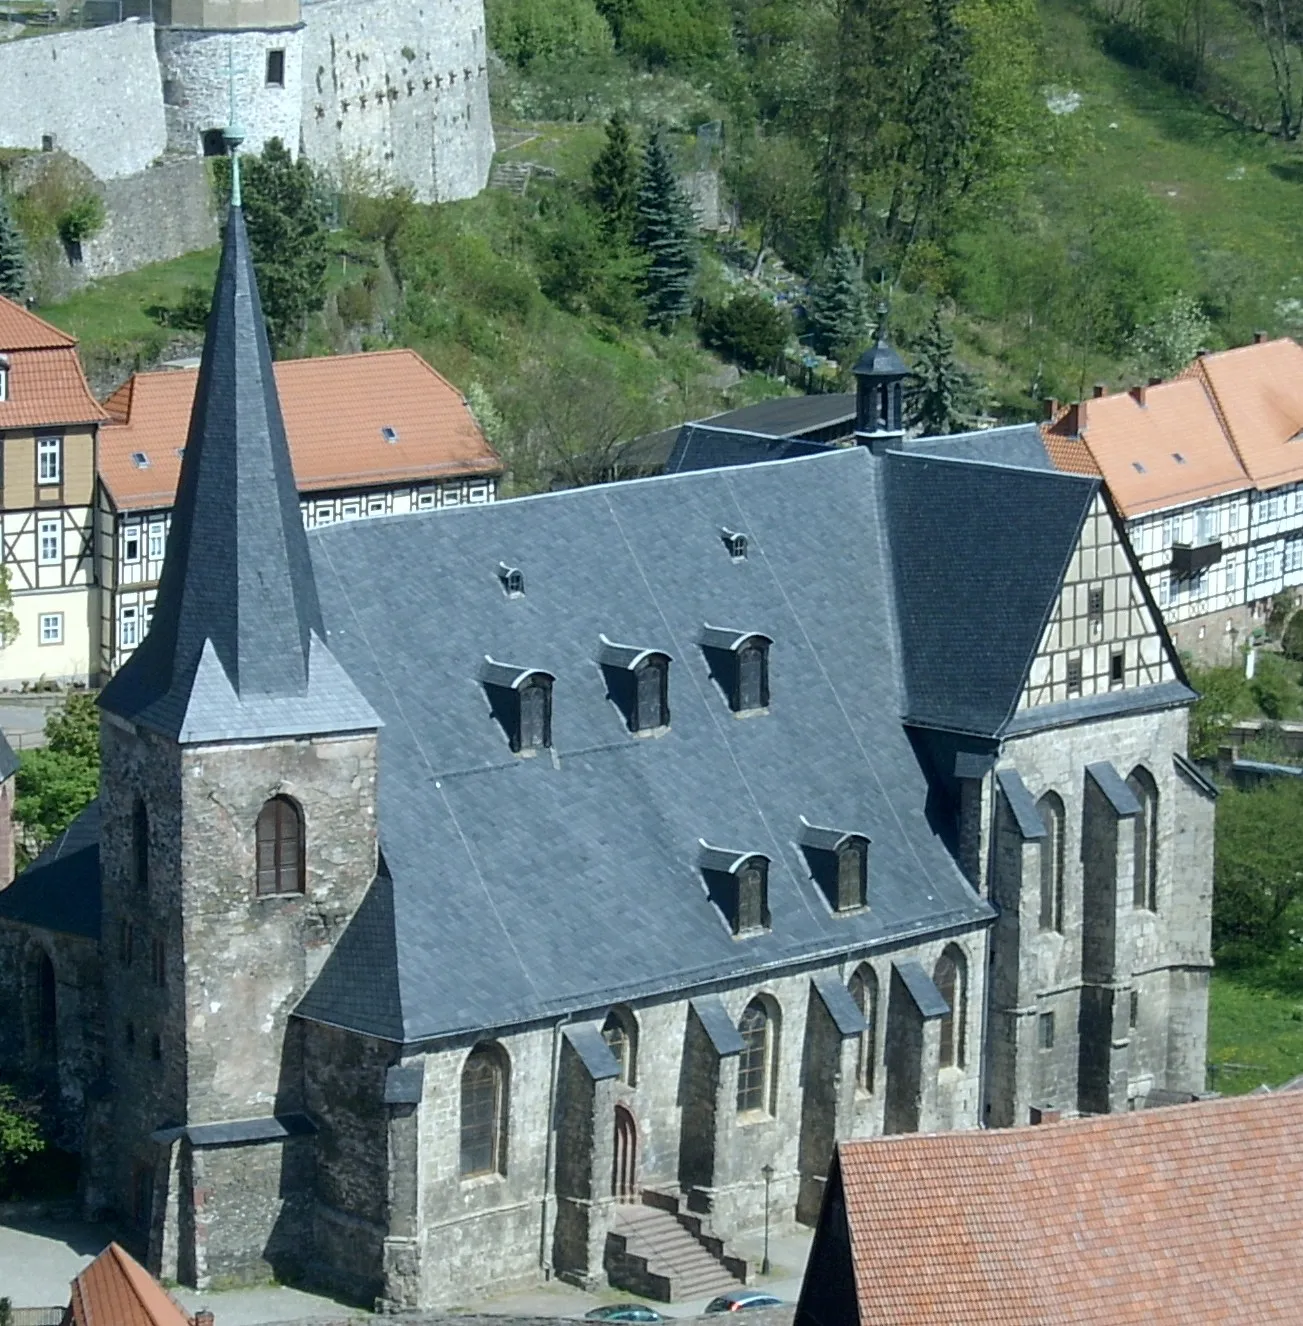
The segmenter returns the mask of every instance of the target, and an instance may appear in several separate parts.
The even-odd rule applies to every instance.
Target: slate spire
[[[375,717],[325,648],[325,634],[276,386],[243,212],[232,198],[155,610],[148,636],[106,688],[100,701],[106,709],[186,740],[209,737],[318,727],[331,716],[319,713],[324,702],[331,710],[365,710],[371,724],[339,712],[332,726],[370,726]],[[318,663],[329,693],[323,694],[312,673]],[[313,702],[305,705],[267,704],[297,699]]]

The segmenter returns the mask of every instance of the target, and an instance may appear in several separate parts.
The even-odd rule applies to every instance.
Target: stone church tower
[[[203,1282],[209,1257],[221,1264],[250,1255],[271,1265],[307,1240],[313,1140],[304,1110],[299,1042],[287,1030],[290,1014],[376,874],[376,715],[332,657],[325,641],[238,193],[229,217],[156,615],[147,639],[102,695],[102,920],[106,1037],[104,1073],[86,1136],[90,1205],[129,1213],[150,1232],[150,1262],[169,1276]],[[302,849],[307,832],[318,846],[309,860]]]

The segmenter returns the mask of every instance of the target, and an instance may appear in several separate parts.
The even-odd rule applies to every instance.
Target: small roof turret
[[[904,435],[902,390],[904,379],[910,371],[887,341],[887,304],[878,306],[879,319],[874,344],[863,353],[852,369],[857,381],[856,441],[877,454],[901,443]]]

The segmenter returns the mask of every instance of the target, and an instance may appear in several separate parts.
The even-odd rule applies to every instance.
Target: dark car
[[[585,1320],[648,1323],[662,1323],[667,1319],[656,1310],[643,1304],[629,1302],[605,1305],[593,1309],[585,1313]]]
[[[737,1290],[717,1297],[710,1302],[705,1310],[707,1314],[712,1314],[781,1306],[782,1300],[775,1296],[761,1291],[745,1290]]]

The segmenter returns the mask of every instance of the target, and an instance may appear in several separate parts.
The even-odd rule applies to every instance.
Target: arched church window
[[[610,1010],[603,1028],[603,1037],[620,1067],[620,1082],[630,1086],[636,1086],[637,1025],[630,1012],[622,1008]]]
[[[848,988],[854,1002],[864,1016],[865,1026],[859,1040],[857,1071],[857,1087],[866,1092],[872,1092],[874,1088],[878,991],[877,977],[872,968],[866,964],[856,970],[850,980]]]
[[[938,962],[934,974],[934,984],[950,1010],[940,1020],[939,1067],[963,1067],[965,1062],[966,986],[966,963],[961,951],[952,946],[945,950]]]
[[[505,1172],[506,1095],[507,1077],[505,1058],[498,1046],[480,1045],[473,1050],[466,1061],[461,1078],[460,1174],[465,1177]]]
[[[776,1075],[775,1071],[777,1026],[776,1009],[772,1008],[767,1000],[758,997],[748,1005],[741,1018],[738,1029],[743,1045],[738,1062],[737,1109],[739,1114],[758,1113],[776,1114]]]
[[[1039,843],[1040,893],[1039,926],[1042,931],[1064,931],[1065,808],[1061,799],[1055,792],[1047,792],[1036,805],[1046,835]]]
[[[1153,778],[1145,768],[1138,766],[1127,779],[1127,783],[1140,805],[1140,813],[1133,818],[1133,904],[1136,908],[1157,911],[1158,851],[1158,791]]]
[[[297,805],[287,797],[277,796],[265,803],[257,819],[257,893],[262,896],[304,892],[304,829],[302,813]]]
[[[132,821],[132,879],[137,888],[144,889],[148,888],[149,868],[149,821],[148,812],[143,799],[137,798],[133,806]]]

